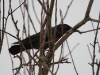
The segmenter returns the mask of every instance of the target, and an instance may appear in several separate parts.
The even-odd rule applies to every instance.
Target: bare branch
[[[65,19],[71,6],[73,2],[73,0],[71,0],[70,4],[68,6],[65,14],[63,18],[63,21]]]
[[[46,10],[46,9],[43,3],[39,0],[38,1],[44,10],[47,15],[50,13]]]
[[[95,20],[97,19],[90,18],[90,21],[96,22],[100,23],[100,20]]]
[[[75,71],[77,75],[78,75],[78,74],[74,61],[70,50],[67,39],[66,41],[69,52],[70,55],[72,60]]]
[[[97,29],[96,29],[85,31],[80,31],[78,32],[82,34],[83,33],[91,32],[92,31],[99,30],[100,28]]]
[[[87,8],[86,14],[83,20],[82,20],[78,23],[71,29],[58,41],[55,46],[55,51],[62,43],[63,42],[72,34],[80,27],[84,24],[89,20],[89,16],[90,10],[92,6],[92,4],[94,0],[90,0],[90,1]]]

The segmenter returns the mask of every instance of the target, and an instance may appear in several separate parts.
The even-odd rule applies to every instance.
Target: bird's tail
[[[13,47],[12,45],[10,49],[9,47],[9,52],[13,55],[17,54],[24,50],[23,47],[22,49],[20,45],[14,45]]]

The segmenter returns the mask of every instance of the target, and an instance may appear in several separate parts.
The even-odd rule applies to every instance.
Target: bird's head
[[[58,30],[62,32],[62,30],[64,34],[65,33],[73,27],[68,26],[70,25],[64,24],[59,24],[57,27]]]

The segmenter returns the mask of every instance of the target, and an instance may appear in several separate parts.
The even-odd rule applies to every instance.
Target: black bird
[[[23,46],[20,46],[22,45],[18,43],[20,42],[15,42],[12,44],[14,45],[9,48],[9,52],[13,55],[20,53],[22,51],[24,51],[24,49],[28,49],[32,49],[32,47],[35,49],[39,49],[40,45],[39,42],[40,44],[40,31],[39,33],[32,35],[31,36],[26,38],[20,41],[22,42],[25,48],[23,48]],[[65,24],[60,24],[58,25],[57,25],[53,27],[52,28],[52,35],[53,37],[55,33],[55,42],[57,42],[67,31],[71,29],[71,27],[69,25]],[[46,34],[48,34],[46,31],[45,42],[48,42],[48,35]],[[49,47],[48,43],[44,45],[44,49],[47,49]],[[31,44],[30,42],[31,39]],[[45,30],[44,29],[44,31],[45,31]],[[32,46],[31,47],[31,45],[32,45]]]

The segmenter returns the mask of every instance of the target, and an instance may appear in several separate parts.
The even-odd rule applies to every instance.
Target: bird
[[[23,47],[20,43],[19,41],[13,43],[13,45],[8,49],[11,54],[14,55],[15,55],[23,51],[25,51],[25,49],[28,50],[33,49],[31,48],[38,49],[40,48],[40,32],[37,33],[25,38],[26,39],[21,40],[21,41],[23,44],[25,48],[23,48]],[[67,24],[60,24],[56,25],[50,29],[53,30],[51,32],[52,36],[55,36],[55,40],[54,38],[55,42],[55,43],[68,31],[72,28],[72,27]],[[48,33],[45,28],[43,31],[46,32],[45,38],[45,42],[48,42]],[[49,49],[49,44],[48,43],[44,44],[43,50],[44,48],[46,50],[48,47]],[[31,43],[30,41],[31,39]]]

